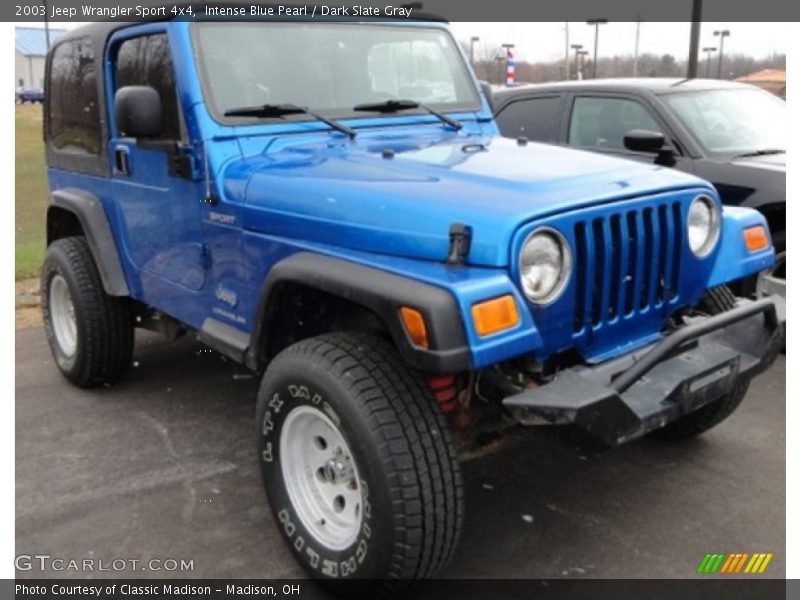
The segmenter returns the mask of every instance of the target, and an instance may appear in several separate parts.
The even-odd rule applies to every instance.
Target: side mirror
[[[673,147],[667,143],[665,135],[660,132],[635,129],[626,133],[624,137],[624,147],[630,151],[657,154],[654,163],[660,165],[670,167],[674,166],[678,160],[676,158],[677,154]]]
[[[480,88],[489,106],[490,110],[494,111],[493,102],[493,97],[491,85],[487,82],[483,81],[480,81]]]
[[[665,135],[659,132],[639,129],[635,129],[627,132],[624,136],[624,145],[626,149],[636,152],[657,153],[662,150],[666,142]]]
[[[116,91],[114,101],[115,117],[118,130],[122,136],[137,138],[152,138],[158,136],[163,130],[163,117],[161,100],[159,94],[152,86],[124,86]]]

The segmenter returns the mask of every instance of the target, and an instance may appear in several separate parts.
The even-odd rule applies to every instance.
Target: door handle
[[[130,156],[129,149],[124,146],[117,146],[114,151],[115,171],[119,174],[130,174]]]

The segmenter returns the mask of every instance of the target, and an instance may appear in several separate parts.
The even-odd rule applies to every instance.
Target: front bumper
[[[773,296],[752,302],[744,301],[734,308],[718,315],[692,319],[689,323],[650,347],[595,366],[579,366],[560,372],[549,384],[505,398],[503,404],[520,423],[527,425],[572,423],[608,445],[616,445],[641,436],[731,392],[739,379],[752,377],[771,365],[783,346],[782,324],[785,319],[785,304],[781,297]]]

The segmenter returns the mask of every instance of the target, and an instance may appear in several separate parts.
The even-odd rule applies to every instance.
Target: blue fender
[[[720,247],[708,281],[708,288],[724,284],[753,275],[774,265],[775,257],[771,239],[766,249],[754,252],[749,252],[744,243],[743,230],[753,226],[762,225],[769,236],[769,230],[766,220],[762,214],[755,210],[749,208],[725,206],[723,209],[721,238],[719,243]]]

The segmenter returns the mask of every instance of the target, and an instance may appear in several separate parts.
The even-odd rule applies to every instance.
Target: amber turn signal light
[[[427,349],[429,346],[429,342],[424,318],[420,311],[409,307],[403,306],[399,310],[402,321],[409,337],[416,346]]]
[[[519,317],[514,299],[511,295],[506,295],[500,297],[472,305],[471,313],[476,333],[480,336],[486,336],[513,327],[519,323]]]
[[[763,226],[759,225],[759,226],[750,227],[743,230],[743,234],[745,245],[748,251],[752,252],[766,248],[768,245],[768,239],[766,231]]]

